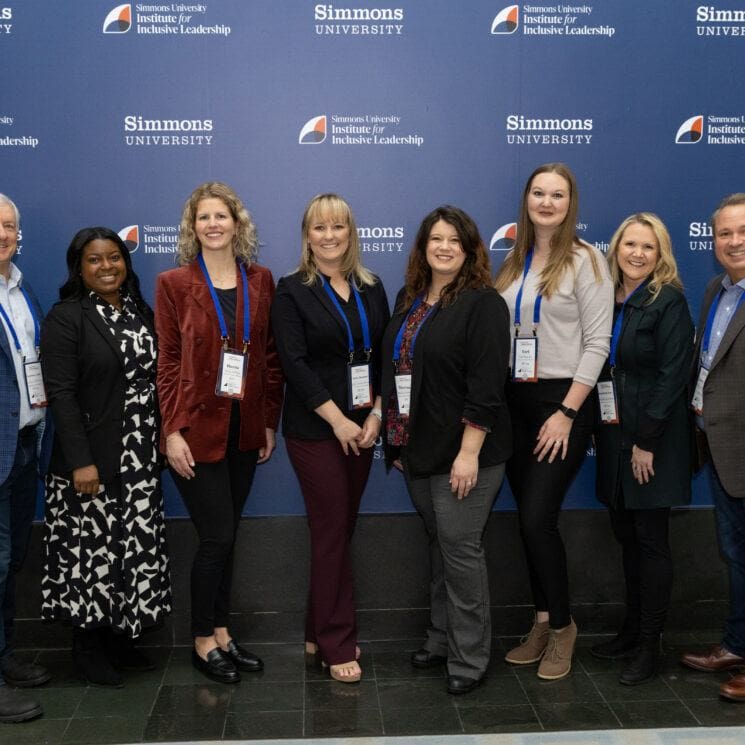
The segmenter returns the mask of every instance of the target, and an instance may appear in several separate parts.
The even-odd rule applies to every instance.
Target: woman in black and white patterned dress
[[[86,228],[78,232],[67,250],[68,280],[60,290],[60,299],[45,319],[41,341],[43,376],[55,426],[53,451],[46,483],[46,508],[42,613],[43,618],[69,620],[73,627],[73,657],[77,671],[91,685],[123,686],[122,669],[153,669],[152,663],[132,644],[145,628],[159,623],[170,610],[171,600],[157,445],[158,425],[155,380],[157,351],[152,312],[141,295],[128,251],[117,234],[107,228]]]

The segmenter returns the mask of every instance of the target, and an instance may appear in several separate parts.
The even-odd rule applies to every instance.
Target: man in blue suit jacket
[[[0,611],[0,722],[24,721],[41,715],[42,709],[38,702],[11,687],[30,687],[46,683],[51,675],[39,665],[24,663],[10,649],[9,642],[15,611],[15,576],[24,559],[35,509],[37,489],[39,439],[44,432],[45,409],[30,404],[29,387],[33,399],[36,387],[27,385],[34,372],[33,364],[38,358],[38,331],[43,313],[31,289],[18,268],[11,261],[16,252],[20,218],[17,206],[8,198],[0,193]]]

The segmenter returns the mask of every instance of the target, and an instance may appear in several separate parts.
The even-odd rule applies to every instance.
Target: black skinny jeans
[[[211,636],[216,627],[227,627],[229,616],[235,540],[241,516],[254,476],[259,450],[243,451],[238,450],[240,419],[239,407],[234,403],[232,407],[228,441],[225,458],[215,463],[197,463],[194,467],[195,476],[188,480],[172,471],[172,475],[198,534],[199,545],[193,561],[191,576],[191,631],[193,636]]]
[[[669,544],[669,524],[670,508],[639,509],[609,508],[612,528],[616,539],[622,548],[623,563],[626,588],[626,617],[622,631],[632,636],[638,634],[641,642],[656,642],[662,632],[671,597],[673,577],[672,559]]]
[[[592,427],[591,395],[583,404],[571,428],[566,459],[562,460],[559,456],[550,464],[546,456],[540,463],[533,453],[541,426],[558,408],[573,381],[563,380],[540,380],[536,383],[508,383],[507,396],[513,428],[513,455],[507,462],[506,472],[518,509],[521,534],[525,551],[534,603],[536,611],[549,612],[549,626],[554,629],[565,628],[571,621],[566,553],[558,528],[558,517],[566,493],[584,458]]]

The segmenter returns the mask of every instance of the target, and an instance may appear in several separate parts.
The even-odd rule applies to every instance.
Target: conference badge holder
[[[220,397],[225,397],[238,400],[243,400],[249,357],[246,345],[242,351],[228,348],[226,338],[221,350],[215,394]]]
[[[703,398],[704,386],[709,373],[709,370],[702,364],[699,369],[699,373],[692,398],[691,403],[691,407],[695,414],[699,416],[703,416]]]
[[[396,373],[395,378],[396,393],[399,415],[408,416],[410,412],[411,389],[412,383],[412,377],[411,373]]]
[[[619,424],[620,420],[619,418],[615,382],[613,379],[598,381],[597,388],[601,422],[604,424]]]
[[[523,383],[538,382],[537,369],[537,352],[538,340],[535,335],[531,337],[515,337],[513,345],[513,373],[512,378],[514,382]]]
[[[24,371],[29,404],[31,408],[45,408],[48,404],[42,374],[41,363],[38,361],[24,361]]]
[[[348,402],[348,406],[350,410],[371,408],[373,404],[370,362],[359,363],[349,362],[347,366],[348,389],[349,393]]]

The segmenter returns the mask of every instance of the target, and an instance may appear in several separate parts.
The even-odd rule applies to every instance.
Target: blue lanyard
[[[611,340],[609,363],[611,368],[615,368],[616,364],[616,353],[621,334],[626,304],[634,295],[647,285],[649,280],[645,280],[644,282],[627,296],[623,303],[620,311],[614,323]]]
[[[204,276],[210,292],[219,322],[222,341],[227,349],[229,334],[223,312],[216,291],[210,278],[203,257],[201,253],[198,253],[197,260]],[[243,306],[243,351],[245,352],[250,343],[250,312],[248,286],[248,282],[244,262],[238,262],[240,272],[242,279],[243,297],[244,301]]]
[[[401,347],[403,342],[403,338],[409,319],[415,311],[423,302],[423,296],[418,296],[413,303],[402,324],[395,339],[393,351],[393,362],[398,365],[400,358]],[[436,306],[436,302],[429,309],[420,322],[414,334],[409,351],[409,359],[413,361],[413,356],[414,348],[418,334],[425,322]]]
[[[716,299],[712,304],[709,311],[705,328],[705,332],[702,342],[702,356],[705,356],[708,352],[711,336],[713,329],[714,321],[721,298],[725,291],[724,288],[718,294]],[[745,299],[745,291],[742,291],[732,315],[733,317]]]
[[[33,320],[34,326],[34,345],[37,353],[40,345],[40,324],[29,296],[22,286],[17,285],[22,294],[26,302]],[[22,353],[22,348],[19,339],[12,323],[1,303],[0,305],[0,312],[7,325],[13,339],[17,351]]]
[[[521,323],[521,305],[523,292],[525,281],[531,265],[533,256],[533,248],[531,248],[526,255],[525,265],[521,284],[517,294],[515,310],[515,319],[514,323],[516,336]],[[533,316],[534,334],[535,328],[539,324],[542,299],[540,292],[536,297],[534,304]]]
[[[369,326],[366,312],[359,293],[353,281],[349,283],[356,302],[362,328],[364,351],[369,361],[371,353],[371,344]],[[323,285],[326,292],[334,304],[345,323],[348,335],[348,340],[349,362],[353,361],[355,352],[354,341],[350,325],[346,315],[327,278],[323,275]]]

